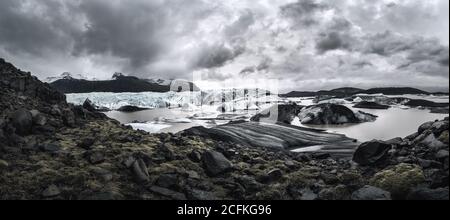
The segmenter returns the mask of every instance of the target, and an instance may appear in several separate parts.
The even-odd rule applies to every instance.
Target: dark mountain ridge
[[[68,78],[64,78],[51,83],[49,84],[57,90],[62,93],[80,93],[103,92],[111,92],[115,93],[132,92],[136,93],[141,92],[154,92],[163,93],[171,91],[171,85],[162,85],[155,83],[153,83],[148,80],[132,76],[115,75],[112,80],[96,81],[91,81],[82,79]],[[190,91],[199,91],[199,88],[191,82],[185,82],[189,84]],[[178,88],[176,92],[180,92],[182,88]]]
[[[395,95],[399,95],[412,94],[416,95],[421,94],[428,95],[432,94],[437,95],[448,95],[448,93],[438,92],[440,93],[432,93],[422,90],[416,88],[408,87],[383,87],[367,89],[367,90],[356,88],[349,87],[340,88],[331,90],[323,90],[315,92],[313,91],[293,91],[289,93],[280,95],[282,97],[307,97],[324,96],[345,97],[357,94],[374,94]]]

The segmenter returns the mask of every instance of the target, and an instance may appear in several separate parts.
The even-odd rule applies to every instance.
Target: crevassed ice
[[[276,95],[269,94],[264,90],[245,90],[229,89],[227,90],[223,90],[200,92],[183,92],[179,93],[175,92],[159,93],[150,92],[134,93],[93,93],[67,94],[67,102],[78,105],[82,105],[86,99],[90,99],[96,105],[114,110],[127,105],[135,106],[143,108],[181,108],[192,109],[192,108],[204,105],[209,106],[217,106],[217,111],[222,111],[231,112],[236,110],[251,109],[256,110],[266,106],[267,104],[280,101],[280,98]]]
[[[74,104],[78,105],[82,105],[86,99],[89,99],[95,104],[102,107],[106,107],[110,109],[117,109],[123,106],[130,105],[139,107],[144,108],[154,108],[177,107],[181,107],[189,105],[199,105],[201,102],[201,92],[184,92],[180,93],[170,92],[164,93],[144,92],[142,93],[93,93],[71,94],[67,94],[67,101]]]

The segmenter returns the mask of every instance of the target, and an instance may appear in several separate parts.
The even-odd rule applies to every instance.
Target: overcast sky
[[[387,86],[412,86],[434,90],[448,90],[449,76],[449,0],[239,0],[11,0],[0,0],[0,55],[20,68],[31,72],[41,78],[58,75],[64,72],[84,75],[90,78],[107,79],[115,72],[149,78],[178,78],[191,79],[194,73],[202,77],[201,87],[218,88],[237,81],[240,86],[253,86],[255,79],[277,80],[282,91],[327,89],[344,86],[366,87]]]

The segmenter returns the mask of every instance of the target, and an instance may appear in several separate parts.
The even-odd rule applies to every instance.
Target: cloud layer
[[[357,0],[282,0],[278,1],[262,0],[232,0],[224,1],[202,0],[158,0],[154,1],[140,0],[76,0],[72,1],[54,0],[1,0],[0,5],[0,56],[9,60],[43,78],[66,72],[80,73],[92,78],[108,78],[116,71],[148,78],[192,78],[193,74],[200,75],[204,81],[198,83],[203,87],[234,86],[246,87],[253,86],[256,79],[277,80],[282,91],[326,89],[343,86],[371,87],[376,86],[414,86],[434,90],[448,90],[449,74],[449,21],[448,0],[417,1],[409,0],[383,0],[379,1]]]

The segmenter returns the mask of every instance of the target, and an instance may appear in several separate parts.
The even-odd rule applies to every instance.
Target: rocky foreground
[[[319,200],[365,200],[414,199],[449,200],[449,150],[448,133],[449,119],[424,124],[411,136],[388,141],[375,141],[363,144],[356,150],[353,159],[336,159],[327,153],[295,153],[284,149],[259,147],[236,143],[231,140],[218,140],[207,133],[189,134],[167,134],[151,135],[122,125],[87,106],[75,106],[67,104],[64,96],[28,73],[22,72],[0,58],[0,199],[62,199],[69,200],[150,199],[205,200],[220,199]]]

